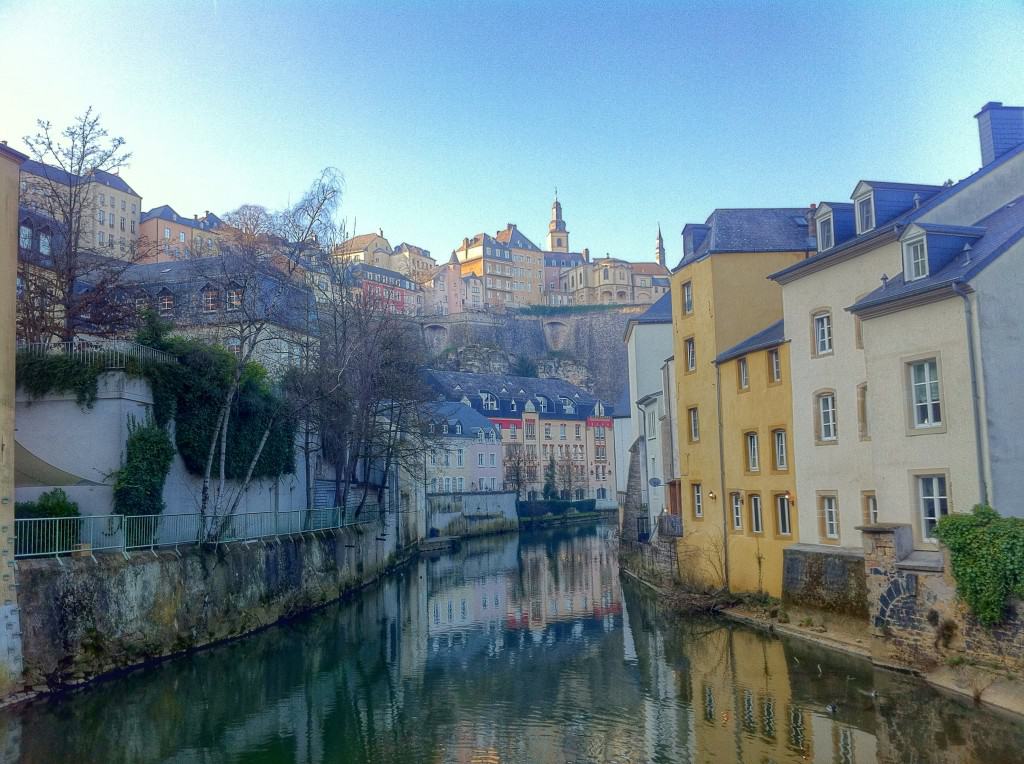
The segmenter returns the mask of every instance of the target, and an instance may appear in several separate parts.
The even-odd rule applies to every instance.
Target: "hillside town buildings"
[[[430,435],[437,439],[438,445],[427,455],[427,490],[429,494],[444,493],[455,493],[502,490],[504,482],[504,464],[501,437],[501,428],[473,408],[460,402],[439,402],[431,406]]]

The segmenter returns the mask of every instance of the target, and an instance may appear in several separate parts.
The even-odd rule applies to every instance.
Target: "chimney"
[[[582,255],[585,262],[589,262],[590,261],[590,257],[589,248],[584,248],[582,251]]]
[[[199,218],[198,213],[194,214],[194,221],[197,222],[198,222]]]
[[[987,102],[975,117],[978,121],[980,142],[983,167],[988,165],[1011,150],[1024,143],[1024,107],[1013,107],[1005,106],[1000,102]]]
[[[816,210],[816,204],[811,202],[806,216],[808,231],[808,238],[817,238],[817,232],[815,220]]]
[[[210,215],[210,211],[209,210],[205,210],[205,217],[207,217],[207,219]]]

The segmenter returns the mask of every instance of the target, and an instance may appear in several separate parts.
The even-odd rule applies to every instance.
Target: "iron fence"
[[[60,557],[68,555],[90,555],[97,551],[120,551],[126,555],[132,551],[208,543],[245,542],[333,530],[372,522],[372,513],[364,513],[357,517],[354,510],[339,508],[318,508],[312,509],[242,513],[223,516],[205,516],[198,513],[147,515],[102,515],[65,518],[15,519],[15,557],[19,559],[35,557]]]
[[[84,364],[98,366],[110,370],[126,369],[130,362],[142,365],[153,363],[177,363],[177,358],[172,354],[127,340],[111,339],[78,339],[70,341],[25,343],[18,343],[17,353],[31,356],[64,355]]]

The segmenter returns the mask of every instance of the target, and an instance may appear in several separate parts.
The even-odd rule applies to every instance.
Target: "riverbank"
[[[537,517],[521,517],[519,521],[519,528],[529,530],[550,527],[558,527],[598,522],[604,520],[614,520],[616,516],[614,511],[596,511],[592,512],[567,513],[558,515],[548,514]]]
[[[777,606],[759,606],[746,603],[721,607],[722,598],[715,595],[687,595],[685,607],[694,613],[710,614],[773,634],[790,637],[830,650],[870,661],[876,668],[915,676],[936,689],[1000,711],[1024,717],[1024,681],[999,666],[960,661],[927,671],[906,663],[893,661],[890,656],[881,661],[872,647],[874,638],[866,625],[847,618],[833,616],[818,610],[791,608],[782,610]],[[653,583],[624,568],[620,572],[667,600],[673,599],[670,587]]]
[[[416,553],[415,548],[397,548],[395,534],[367,526],[286,537],[269,542],[237,543],[140,553],[127,558],[119,554],[98,554],[93,558],[20,560],[18,571],[24,658],[22,690],[6,697],[0,705],[13,705],[45,693],[64,691],[121,672],[243,637],[351,596],[407,563]]]

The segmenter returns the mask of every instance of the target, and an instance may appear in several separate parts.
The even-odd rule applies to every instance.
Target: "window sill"
[[[947,427],[945,423],[941,423],[933,426],[911,426],[907,428],[907,433],[908,437],[937,434],[942,434],[947,432]]]
[[[839,443],[838,439],[825,440],[815,439],[815,446],[835,446]]]

